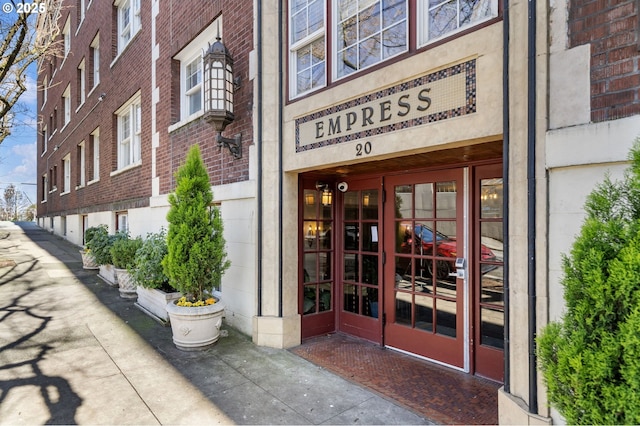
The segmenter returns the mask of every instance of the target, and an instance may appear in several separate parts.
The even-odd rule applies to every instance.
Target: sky
[[[37,201],[36,195],[37,191],[36,183],[37,175],[37,100],[36,65],[32,64],[29,68],[27,78],[27,90],[21,97],[19,101],[26,108],[26,112],[16,116],[16,125],[12,130],[12,134],[6,138],[0,145],[0,197],[4,193],[4,189],[10,184],[14,184],[18,190],[24,191],[34,205]]]

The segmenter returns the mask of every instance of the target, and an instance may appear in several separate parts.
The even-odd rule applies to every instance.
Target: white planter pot
[[[141,286],[137,286],[137,294],[138,298],[135,305],[147,314],[161,323],[166,325],[169,321],[169,316],[166,308],[168,303],[179,299],[182,295],[178,292],[167,293],[158,289],[145,288]]]
[[[198,307],[184,307],[178,306],[173,302],[167,304],[166,309],[169,314],[173,336],[173,341],[177,348],[185,351],[204,350],[216,343],[219,337],[225,305],[222,301],[218,300],[215,304]]]
[[[133,299],[137,298],[136,285],[135,281],[128,271],[124,269],[115,268],[117,280],[119,288],[120,296],[126,299]]]
[[[108,284],[113,287],[117,287],[118,285],[115,269],[113,265],[99,265],[99,272],[98,276],[104,280]]]
[[[85,252],[85,250],[80,250],[80,253],[82,257],[83,265],[83,269],[91,270],[95,270],[99,269],[99,265],[95,262],[95,260],[94,256],[90,253]]]

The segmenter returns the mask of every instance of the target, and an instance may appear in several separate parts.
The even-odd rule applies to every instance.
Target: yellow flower
[[[216,302],[214,298],[213,297],[211,298],[206,299],[206,304],[209,305],[215,304],[215,302]]]

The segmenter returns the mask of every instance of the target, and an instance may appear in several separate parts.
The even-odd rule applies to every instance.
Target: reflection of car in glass
[[[457,256],[457,242],[455,237],[450,237],[436,230],[435,234],[436,256],[451,258],[452,261],[436,260],[436,278],[443,280],[449,278],[449,273],[455,270],[455,259]],[[411,246],[415,245],[414,254],[433,256],[434,234],[434,230],[423,224],[416,224],[413,230],[413,236],[408,230],[401,248],[402,253],[411,253]],[[496,255],[482,243],[481,248],[481,261],[496,261]],[[482,271],[483,274],[495,269],[495,265],[482,264]],[[433,262],[426,261],[426,269],[429,276],[433,276]]]

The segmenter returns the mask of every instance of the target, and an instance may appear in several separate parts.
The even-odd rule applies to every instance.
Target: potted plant
[[[79,251],[82,257],[83,264],[83,268],[90,270],[95,270],[99,269],[99,266],[95,259],[94,255],[90,248],[90,242],[93,238],[96,232],[100,231],[100,227],[90,227],[85,230],[84,237],[85,244],[84,248]]]
[[[167,303],[177,300],[181,295],[168,285],[169,280],[163,270],[162,261],[167,253],[166,232],[162,228],[158,233],[148,233],[140,248],[137,250],[131,274],[137,285],[137,301],[135,305],[144,312],[164,325],[169,324],[169,317],[166,309]]]
[[[112,286],[117,286],[117,280],[110,251],[110,249],[116,236],[109,235],[107,226],[103,224],[98,226],[93,232],[92,238],[87,242],[87,246],[93,255],[96,262],[99,266],[99,277]]]
[[[119,288],[120,296],[124,298],[131,299],[137,299],[136,284],[129,271],[133,269],[137,250],[142,246],[142,239],[139,237],[133,239],[129,238],[128,234],[124,234],[115,239],[110,249],[111,255],[115,269]]]
[[[213,297],[212,290],[230,264],[226,258],[225,241],[223,235],[223,225],[218,208],[212,205],[213,196],[207,172],[202,160],[198,145],[193,145],[188,152],[185,164],[179,168],[176,175],[177,185],[175,193],[169,195],[170,210],[167,215],[169,225],[167,241],[168,252],[162,263],[164,271],[169,278],[169,284],[183,295],[178,302],[172,302],[167,304],[173,335],[173,343],[181,350],[195,350],[207,348],[218,340],[224,311],[224,304]]]

